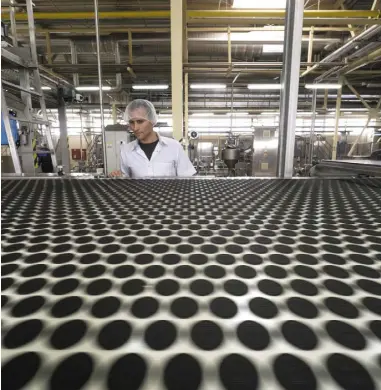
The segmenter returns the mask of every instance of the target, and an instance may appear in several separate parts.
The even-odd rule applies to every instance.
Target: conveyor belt
[[[266,180],[202,179],[133,181],[126,180],[10,179],[2,181],[2,389],[66,389],[135,389],[204,390],[341,389],[360,390],[381,389],[381,180]]]
[[[381,161],[365,159],[354,159],[348,160],[324,160],[319,163],[312,168],[310,172],[311,176],[324,177],[339,177],[346,176],[344,177],[352,176],[357,177],[361,176],[374,177],[381,178]]]

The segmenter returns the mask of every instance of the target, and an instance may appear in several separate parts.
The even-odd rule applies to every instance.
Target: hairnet
[[[135,119],[139,118],[141,119],[145,119],[149,121],[155,126],[158,120],[155,108],[151,102],[147,100],[141,99],[137,99],[132,101],[127,105],[127,107],[125,113],[124,118],[127,123],[131,119]],[[144,116],[138,116],[132,112],[136,110],[141,108],[144,108],[143,112],[145,112]]]

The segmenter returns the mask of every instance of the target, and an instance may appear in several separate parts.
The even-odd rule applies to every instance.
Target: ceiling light
[[[279,30],[275,31],[252,31],[245,33],[231,33],[231,41],[242,41],[264,43],[262,42],[277,43],[277,42],[282,43],[284,40],[284,30]],[[226,38],[221,33],[221,35],[226,41]]]
[[[190,115],[195,116],[212,116],[215,114],[211,112],[200,112],[198,113],[193,113]]]
[[[281,88],[281,84],[248,84],[247,87],[248,89],[255,90],[280,90]]]
[[[314,114],[311,112],[297,112],[297,116],[305,116],[309,117],[307,116],[311,116]]]
[[[279,111],[266,111],[268,112],[263,112],[259,115],[267,116],[271,116],[279,114]]]
[[[169,88],[169,86],[167,85],[133,85],[132,88],[134,90],[165,90]]]
[[[77,89],[75,90],[80,91],[86,92],[95,91],[99,91],[99,86],[80,86],[75,88]],[[110,91],[112,88],[109,86],[103,86],[102,89],[102,91]]]
[[[271,44],[264,44],[262,49],[262,53],[283,53],[283,45]]]
[[[305,88],[308,89],[338,89],[342,88],[342,85],[340,84],[305,84]]]
[[[50,90],[53,88],[46,86],[42,86],[42,90]]]
[[[226,115],[231,116],[247,116],[250,114],[247,112],[235,112],[231,113],[229,112],[227,113],[226,114]]]
[[[266,1],[268,2],[261,0],[234,0],[232,8],[249,9],[285,9],[286,5],[286,0],[276,0]]]
[[[224,84],[191,84],[190,87],[192,89],[225,89],[226,87],[226,85]]]

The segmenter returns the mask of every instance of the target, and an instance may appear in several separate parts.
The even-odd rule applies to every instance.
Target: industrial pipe
[[[340,70],[340,73],[345,74],[347,74],[370,63],[371,62],[376,61],[381,58],[381,48],[378,48],[380,49],[374,51],[366,56],[355,61],[342,68],[342,70]]]
[[[374,25],[360,34],[349,40],[341,47],[321,60],[320,62],[312,67],[301,74],[301,78],[305,76],[317,68],[323,63],[335,61],[336,59],[345,55],[352,50],[355,46],[364,41],[369,40],[381,33],[381,26]],[[323,79],[318,79],[315,81],[320,81]]]
[[[187,10],[187,19],[222,18],[285,18],[285,10],[241,10],[231,9],[229,10]],[[380,18],[381,12],[376,10],[372,11],[366,10],[304,10],[304,18]],[[170,10],[160,10],[158,11],[124,11],[98,12],[99,19],[106,19],[110,20],[117,19],[170,19]],[[36,12],[34,15],[35,20],[93,20],[95,16],[95,12]],[[27,21],[27,15],[23,13],[17,13],[15,17],[17,21]],[[5,10],[2,14],[3,20],[9,20],[9,11]]]
[[[240,74],[239,72],[235,77],[232,82],[231,89],[231,99],[230,116],[230,129],[231,127],[230,133],[232,133],[233,123],[233,103],[234,89],[234,85],[238,78],[239,78]]]
[[[332,76],[336,74],[340,74],[345,75],[354,71],[370,63],[378,60],[381,56],[381,48],[374,51],[370,53],[364,55],[364,49],[371,50],[374,45],[371,44],[358,51],[362,51],[361,58],[349,63],[343,67],[336,66],[319,76],[315,81],[319,82]],[[353,55],[346,58],[346,63],[350,59]],[[357,54],[357,52],[354,53]]]

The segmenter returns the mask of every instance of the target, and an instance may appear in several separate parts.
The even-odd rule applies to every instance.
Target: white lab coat
[[[130,143],[121,145],[121,170],[124,176],[132,178],[157,177],[189,177],[194,175],[196,171],[179,142],[170,138],[159,136],[159,141],[151,157],[151,160],[149,160],[142,149],[141,149],[137,140]]]

